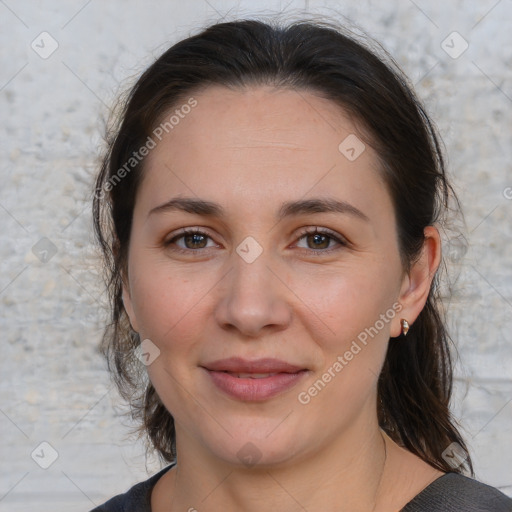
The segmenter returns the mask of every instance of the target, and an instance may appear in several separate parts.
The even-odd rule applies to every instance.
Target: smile
[[[308,372],[304,370],[294,373],[253,374],[249,374],[245,373],[235,374],[228,372],[206,370],[208,373],[212,382],[220,391],[237,400],[258,402],[267,400],[275,396],[288,390],[297,384],[304,376]]]

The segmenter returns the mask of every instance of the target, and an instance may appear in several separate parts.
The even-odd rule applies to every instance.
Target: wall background
[[[227,19],[245,15],[302,9],[348,18],[384,44],[408,74],[439,127],[447,147],[449,166],[465,209],[469,249],[452,238],[447,245],[448,259],[454,269],[454,296],[448,305],[452,328],[460,353],[453,410],[462,423],[474,456],[477,478],[499,488],[512,497],[512,316],[512,40],[506,20],[512,19],[512,0],[453,1],[399,0],[392,3],[365,0],[328,2],[191,0],[187,2],[119,0],[28,1],[0,0],[0,123],[0,325],[2,336],[0,395],[1,466],[0,471],[0,511],[43,510],[88,510],[160,468],[155,459],[145,460],[143,447],[128,438],[127,422],[119,417],[120,402],[108,379],[103,361],[96,349],[104,320],[95,249],[91,243],[90,188],[103,128],[102,121],[121,83],[138,74],[171,43],[226,15]],[[59,44],[55,52],[48,57],[55,40]]]

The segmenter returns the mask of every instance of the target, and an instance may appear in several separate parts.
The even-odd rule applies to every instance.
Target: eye
[[[306,248],[307,250],[324,254],[348,245],[347,241],[339,235],[327,229],[320,229],[316,227],[312,228],[304,228],[300,234],[299,241],[305,239],[307,247]],[[335,247],[332,247],[332,242],[334,242]]]
[[[191,251],[195,251],[199,249],[207,249],[211,247],[206,245],[208,240],[211,239],[208,234],[205,233],[196,228],[192,229],[183,228],[179,234],[168,240],[164,244],[166,247],[173,246],[173,250],[190,253]],[[181,240],[183,241],[183,246],[176,242]]]
[[[298,247],[306,250],[310,253],[326,254],[348,245],[348,242],[340,235],[325,228],[309,227],[302,230],[299,234],[298,242],[305,239],[307,247]],[[202,249],[208,249],[214,247],[218,247],[216,244],[208,245],[208,240],[212,240],[210,236],[206,233],[197,228],[183,228],[179,233],[168,240],[164,242],[165,247],[169,247],[174,251],[190,254],[193,252],[198,252]]]

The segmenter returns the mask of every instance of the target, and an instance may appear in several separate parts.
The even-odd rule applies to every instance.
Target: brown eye
[[[299,241],[304,239],[306,242],[306,247],[298,247],[308,250],[313,253],[316,252],[320,254],[324,254],[340,248],[347,245],[347,242],[339,235],[325,229],[312,228],[304,230],[299,238]]]
[[[184,240],[186,248],[190,249],[194,249],[203,248],[206,246],[206,241],[207,237],[202,234],[198,234],[194,233],[180,237]]]
[[[329,245],[332,238],[327,235],[317,233],[311,234],[306,236],[306,239],[310,248],[315,249],[326,249]]]
[[[206,249],[211,248],[207,244],[211,237],[205,233],[197,229],[192,230],[183,229],[178,235],[165,242],[165,246],[177,251],[188,252],[196,251],[200,249]]]

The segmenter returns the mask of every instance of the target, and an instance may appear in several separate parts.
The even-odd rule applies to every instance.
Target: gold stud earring
[[[405,337],[406,336],[409,330],[409,324],[407,320],[403,319],[401,319],[401,326],[402,330],[401,335],[402,333]]]

